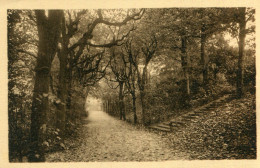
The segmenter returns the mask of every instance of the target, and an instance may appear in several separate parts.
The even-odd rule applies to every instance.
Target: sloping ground
[[[189,159],[256,159],[256,120],[255,99],[254,95],[249,94],[243,98],[239,100],[235,99],[227,103],[222,105],[209,110],[198,118],[194,119],[187,123],[186,122],[187,126],[183,127],[179,127],[179,129],[165,135],[171,142],[170,148],[174,148],[189,154],[191,158]]]
[[[198,122],[200,119],[202,115],[206,115],[213,110],[225,104],[231,100],[232,100],[233,96],[231,95],[226,95],[216,100],[197,108],[193,109],[189,112],[172,119],[171,120],[160,123],[154,124],[150,126],[149,127],[149,128],[154,129],[160,131],[168,132],[177,131],[184,127],[189,125],[192,122]]]

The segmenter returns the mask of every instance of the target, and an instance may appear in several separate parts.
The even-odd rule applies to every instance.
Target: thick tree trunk
[[[201,60],[202,68],[203,80],[203,84],[204,90],[205,90],[207,94],[208,92],[208,65],[209,59],[207,55],[205,53],[206,36],[205,32],[206,30],[205,31],[205,26],[202,26],[201,31]]]
[[[246,8],[239,8],[239,15],[240,13],[239,20],[239,53],[238,62],[237,79],[237,97],[240,98],[243,96],[244,92],[243,84],[244,70],[244,46],[246,34],[245,28],[246,30],[246,20],[245,16]]]
[[[56,126],[60,131],[60,136],[63,140],[64,138],[64,136],[66,124],[66,115],[67,111],[66,104],[68,91],[67,86],[67,75],[68,53],[68,49],[67,47],[69,43],[69,38],[67,38],[66,33],[66,28],[64,14],[62,17],[62,23],[61,27],[62,33],[62,39],[61,41],[62,47],[59,53],[60,67],[59,74],[59,78],[58,95],[57,95],[61,102],[58,105],[58,109],[56,113],[57,123],[56,121]]]
[[[29,157],[29,161],[34,162],[45,161],[44,152],[44,144],[47,125],[46,120],[46,115],[49,110],[48,98],[50,77],[49,76],[52,61],[56,52],[58,41],[60,34],[60,29],[61,17],[62,11],[57,10],[53,10],[49,11],[49,17],[47,18],[44,10],[36,10],[35,12],[37,21],[37,25],[39,38],[37,63],[35,68],[36,74],[35,78],[34,91],[32,103],[31,124],[31,147]]]
[[[58,95],[57,95],[60,100],[60,102],[58,105],[58,109],[56,115],[57,121],[56,126],[60,131],[60,135],[62,139],[64,138],[63,135],[65,131],[65,127],[66,109],[66,103],[68,90],[67,92],[66,72],[67,58],[67,56],[63,49],[60,54],[60,65],[59,78]]]

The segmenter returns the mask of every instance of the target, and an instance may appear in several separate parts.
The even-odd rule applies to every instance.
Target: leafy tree
[[[124,60],[124,64],[126,69],[126,77],[125,84],[132,97],[132,104],[134,116],[134,122],[136,125],[137,121],[136,101],[137,97],[136,95],[137,83],[136,85],[137,77],[137,70],[133,63],[135,63],[139,53],[139,51],[134,49],[134,47],[132,43],[132,39],[128,39],[123,46],[122,49],[124,51],[122,56],[128,58]]]
[[[116,88],[119,86],[119,103],[120,115],[120,119],[126,120],[125,112],[124,97],[125,93],[124,92],[125,88],[124,90],[126,79],[127,81],[126,72],[125,59],[123,54],[115,52],[115,48],[112,48],[111,55],[112,53],[112,58],[110,62],[110,67],[114,76],[115,80],[118,84],[118,85]]]
[[[155,36],[152,36],[149,38],[144,39],[147,41],[142,40],[142,44],[143,46],[141,48],[143,57],[139,58],[137,54],[131,55],[130,53],[130,58],[129,60],[134,67],[135,67],[137,74],[137,82],[140,93],[141,104],[142,108],[142,123],[145,124],[146,122],[145,118],[146,114],[146,109],[145,104],[146,106],[145,97],[145,91],[147,83],[147,71],[148,65],[151,60],[153,57],[157,47],[157,41]]]
[[[84,33],[82,37],[75,43],[70,46],[70,50],[75,50],[74,64],[73,65],[77,64],[77,60],[79,60],[81,55],[85,52],[84,50],[86,47],[88,51],[90,47],[96,48],[111,47],[115,45],[126,37],[127,37],[130,31],[126,29],[127,30],[124,30],[129,32],[125,34],[123,32],[119,32],[121,27],[131,20],[136,20],[140,19],[144,11],[145,10],[140,10],[136,12],[133,10],[131,15],[129,12],[125,18],[121,18],[122,21],[119,22],[115,20],[109,20],[109,18],[102,17],[104,13],[106,17],[106,11],[102,12],[101,10],[97,10],[97,18],[94,19],[93,22],[88,25],[88,31]],[[107,39],[101,39],[103,38],[95,39],[95,36],[92,37],[92,35],[89,37],[87,37],[87,34],[91,34],[93,31],[93,35],[98,31],[94,31],[94,29],[102,32],[105,30],[109,30],[104,27],[105,26],[109,26],[111,31],[111,27],[115,29],[118,29],[115,27],[119,27],[118,32],[119,34],[122,34],[121,37],[117,37],[117,39],[114,38],[110,40],[112,42],[107,42]],[[95,69],[89,70],[84,72],[94,72]],[[89,63],[89,59],[85,59],[85,64],[86,63]],[[100,59],[95,61],[99,62],[101,61],[101,57]],[[107,38],[111,37],[109,36],[111,35],[107,34]],[[91,42],[87,40],[91,39],[93,39]],[[99,28],[98,25],[103,25]],[[81,59],[81,62],[84,62],[84,60]],[[87,68],[89,66],[83,65]],[[80,69],[75,67],[75,68],[79,70]],[[113,33],[111,34],[115,37]],[[77,47],[79,48],[77,51]],[[84,75],[87,76],[87,74]],[[92,79],[94,79],[93,76]],[[100,43],[102,44],[97,44]]]
[[[239,24],[239,44],[239,52],[238,61],[237,80],[237,95],[238,97],[242,97],[244,93],[244,85],[243,87],[244,81],[244,56],[245,38],[247,33],[249,33],[250,29],[246,29],[246,25],[249,20],[254,19],[253,16],[255,11],[253,10],[252,9],[247,12],[246,13],[246,8],[239,8],[238,11],[237,23]],[[247,14],[247,18],[246,16]]]
[[[45,14],[45,10],[36,10],[35,12],[38,32],[39,40],[38,46],[38,50],[37,63],[35,69],[36,72],[35,77],[34,91],[32,103],[31,126],[31,151],[29,159],[34,162],[40,161],[44,161],[44,145],[46,130],[46,114],[49,109],[48,104],[49,82],[50,81],[49,74],[52,61],[56,53],[60,34],[60,28],[62,15],[62,11],[56,10],[52,10],[48,11],[48,18]]]

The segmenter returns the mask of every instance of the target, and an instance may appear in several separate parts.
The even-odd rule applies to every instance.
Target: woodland
[[[185,112],[208,103],[227,94],[233,95],[233,99],[238,101],[249,96],[248,100],[252,100],[252,111],[255,110],[255,79],[256,75],[255,54],[255,9],[249,8],[151,8],[147,9],[95,9],[73,10],[7,10],[8,27],[8,112],[9,134],[9,162],[21,162],[25,160],[32,162],[41,162],[46,161],[46,155],[53,152],[66,150],[68,146],[66,139],[76,138],[80,135],[83,119],[88,117],[87,104],[88,97],[93,97],[101,101],[103,111],[117,119],[135,126],[145,127],[168,120],[181,115]],[[253,130],[253,140],[255,144],[256,134]],[[255,131],[255,122],[251,127]]]

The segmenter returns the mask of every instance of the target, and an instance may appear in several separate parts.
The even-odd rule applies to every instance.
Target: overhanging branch
[[[37,59],[37,56],[35,54],[28,51],[22,50],[23,49],[18,49],[17,52],[24,53],[33,57],[36,59]]]

